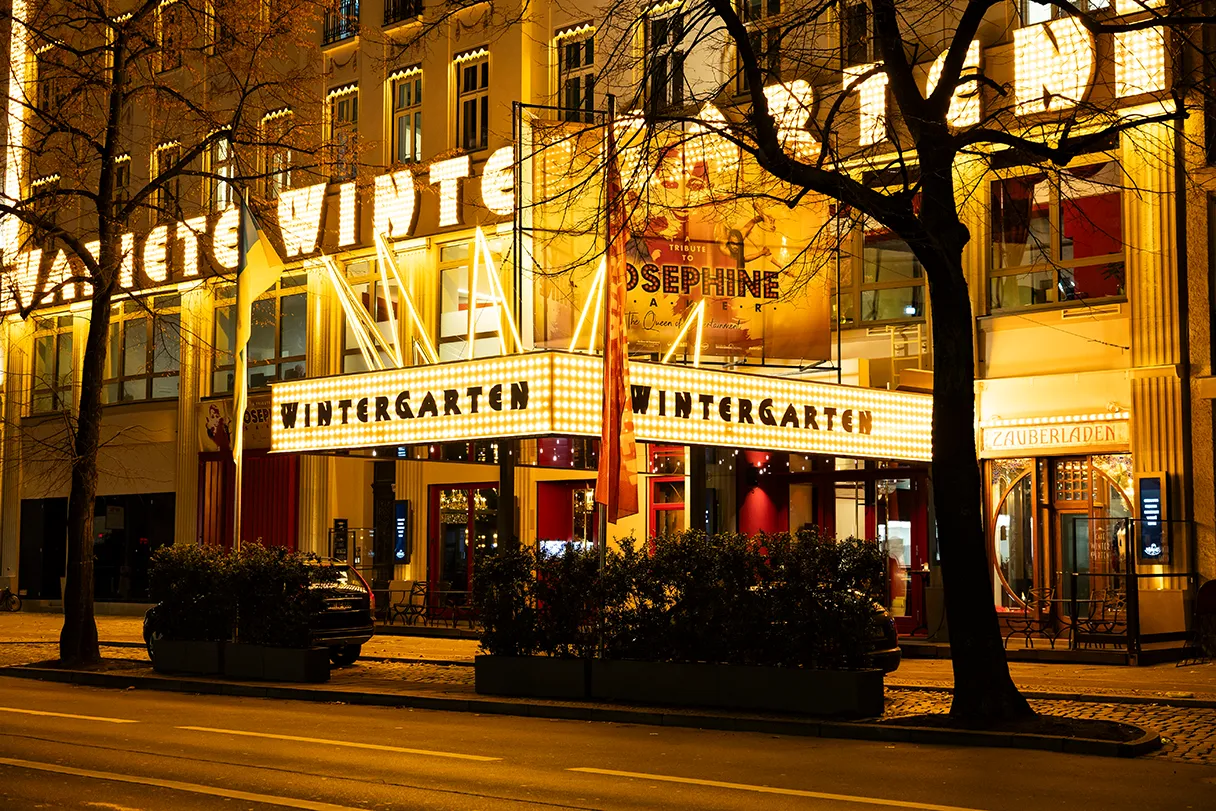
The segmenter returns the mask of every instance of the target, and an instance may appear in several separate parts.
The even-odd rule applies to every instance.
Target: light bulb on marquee
[[[1164,30],[1161,26],[1136,30],[1116,32],[1113,37],[1115,64],[1116,96],[1120,98],[1164,90],[1166,85],[1166,70]]]
[[[1020,28],[1014,31],[1016,112],[1021,115],[1071,108],[1081,101],[1093,76],[1095,64],[1095,45],[1093,36],[1076,18],[1065,17],[1039,25]]]
[[[764,88],[763,92],[769,108],[769,113],[776,126],[779,145],[787,152],[800,159],[810,159],[818,155],[820,147],[806,126],[813,112],[814,92],[812,87],[807,81],[799,79],[791,82],[773,85]]]
[[[513,214],[515,207],[513,162],[514,164],[514,147],[506,146],[495,151],[488,159],[482,169],[481,187],[482,201],[491,213],[505,216]]]
[[[326,183],[318,183],[313,185],[281,192],[278,204],[278,218],[286,258],[313,252],[316,248],[319,234],[321,216],[326,189]]]
[[[460,180],[470,176],[470,159],[467,154],[431,164],[429,174],[429,184],[439,186],[439,227],[460,225]]]
[[[168,226],[161,224],[150,230],[145,238],[143,250],[143,267],[145,275],[153,282],[162,283],[168,279],[167,252],[167,245],[169,237]]]
[[[854,90],[858,95],[859,106],[858,121],[860,146],[870,146],[886,139],[886,90],[888,83],[888,74],[877,64],[851,66],[845,69],[842,89],[846,91]]]
[[[356,184],[351,181],[339,184],[339,216],[338,247],[344,247],[358,243]]]
[[[403,169],[395,172],[378,176],[374,184],[374,205],[373,228],[374,233],[390,239],[400,239],[409,237],[414,229],[417,212],[417,194],[413,174],[409,169]]]
[[[240,262],[239,238],[240,210],[234,206],[225,210],[215,224],[212,239],[212,254],[217,264],[222,268],[229,270],[235,269]]]
[[[978,74],[981,66],[981,48],[978,40],[973,40],[969,45],[960,74],[960,82],[955,88],[947,115],[947,121],[949,125],[960,128],[978,124],[981,118],[981,95],[978,81],[965,81],[971,76]],[[926,93],[930,94],[936,89],[942,73],[947,53],[945,51],[936,58],[931,67],[927,78]]]

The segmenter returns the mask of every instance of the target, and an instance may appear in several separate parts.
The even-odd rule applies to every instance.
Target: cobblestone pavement
[[[1216,766],[1216,709],[1180,708],[1151,704],[1119,704],[1054,700],[1030,700],[1031,706],[1041,714],[1124,722],[1152,728],[1162,735],[1164,747],[1148,757]],[[885,716],[889,717],[948,712],[952,695],[945,691],[915,691],[888,688],[886,692]]]

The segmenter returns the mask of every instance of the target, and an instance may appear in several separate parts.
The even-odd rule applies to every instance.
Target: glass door
[[[924,481],[919,477],[877,479],[874,486],[874,515],[876,536],[886,553],[888,590],[887,607],[901,633],[910,633],[924,626],[923,617],[924,592],[927,575],[927,516]]]
[[[497,530],[498,491],[496,486],[489,484],[436,486],[431,487],[432,526],[428,574],[432,611],[445,612],[470,604],[475,562],[478,557],[498,547]]]

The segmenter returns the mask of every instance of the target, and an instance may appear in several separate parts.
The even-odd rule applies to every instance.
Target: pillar
[[[30,347],[33,322],[13,320],[0,325],[0,359],[4,360],[3,377],[3,421],[0,425],[0,442],[3,448],[2,464],[0,464],[0,584],[7,585],[15,591],[18,587],[20,540],[21,474],[22,460],[20,436],[22,414],[25,413],[28,389],[24,382],[29,379]]]
[[[200,285],[181,293],[180,320],[181,337],[179,387],[177,418],[175,520],[174,543],[199,543],[198,525],[199,423],[199,401],[201,396],[210,390],[207,379],[210,371],[210,353],[205,349],[211,345],[214,315],[213,296],[210,289]]]
[[[320,377],[340,373],[341,354],[340,343],[335,350],[335,343],[340,342],[342,327],[340,308],[333,306],[333,294],[324,267],[318,263],[310,263],[308,270],[308,345],[306,361],[307,377]],[[299,458],[299,513],[297,547],[300,551],[311,552],[324,556],[329,555],[328,532],[332,519],[331,482],[333,478],[333,460],[328,456],[301,454]]]

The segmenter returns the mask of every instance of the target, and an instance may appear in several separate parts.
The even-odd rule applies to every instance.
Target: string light
[[[61,301],[67,302],[75,298],[77,285],[68,282],[72,275],[71,266],[65,250],[60,248],[53,261],[44,291],[54,287],[59,287]]]
[[[1059,110],[1076,106],[1085,94],[1094,73],[1095,49],[1093,36],[1076,18],[1066,17],[1035,26],[1023,27],[1014,31],[1016,111],[1020,115]]]
[[[309,186],[280,192],[278,206],[278,215],[282,239],[286,258],[314,252],[318,242],[321,215],[326,189],[325,182]]]

